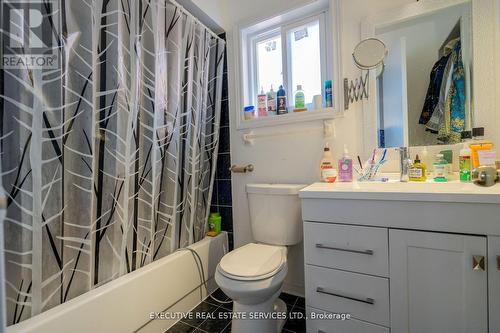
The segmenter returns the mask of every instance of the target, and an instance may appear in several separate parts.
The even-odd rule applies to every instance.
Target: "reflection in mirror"
[[[470,64],[471,60],[471,7],[469,2],[453,6],[425,15],[375,29],[375,35],[385,43],[389,51],[385,61],[384,73],[377,78],[377,109],[380,147],[415,146],[422,146],[459,143],[461,139],[461,133],[472,128]]]

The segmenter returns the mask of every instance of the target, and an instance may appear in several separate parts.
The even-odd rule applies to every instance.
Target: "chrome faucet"
[[[409,180],[409,171],[411,167],[412,163],[412,161],[409,154],[409,148],[407,147],[400,147],[395,150],[398,150],[400,154],[400,182],[408,182]]]

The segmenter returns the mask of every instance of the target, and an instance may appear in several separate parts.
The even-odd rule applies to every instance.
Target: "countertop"
[[[435,202],[450,202],[496,204],[500,204],[500,183],[490,187],[484,187],[478,186],[472,183],[462,183],[458,181],[452,181],[444,183],[438,183],[433,181],[421,182],[412,182],[404,183],[393,180],[386,182],[361,182],[343,183],[337,182],[332,184],[324,183],[315,183],[302,189],[299,193],[300,199],[348,199],[371,200],[406,201]]]

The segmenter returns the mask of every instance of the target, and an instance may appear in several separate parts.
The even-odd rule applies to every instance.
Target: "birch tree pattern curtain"
[[[57,41],[52,50],[57,56],[57,68],[10,68],[1,71],[0,139],[2,179],[8,206],[4,222],[5,244],[7,316],[8,324],[14,324],[40,313],[203,238],[208,214],[218,141],[221,98],[224,43],[182,9],[166,0],[41,0],[44,23]],[[10,52],[9,43],[3,43],[3,53]]]

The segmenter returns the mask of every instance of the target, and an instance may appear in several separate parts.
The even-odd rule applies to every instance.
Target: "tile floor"
[[[230,319],[203,319],[202,316],[194,316],[191,318],[187,318],[180,321],[165,332],[168,333],[222,333],[231,332],[231,323]],[[302,319],[296,319],[292,318],[287,320],[281,333],[306,333],[305,312],[305,298],[283,293],[279,296],[287,305],[288,312],[298,312],[302,313]],[[211,313],[211,318],[221,318],[221,313],[232,311],[232,303],[226,304],[219,303],[208,297],[206,300],[199,304],[196,308],[191,311],[194,313]],[[220,300],[228,301],[228,297],[219,289],[212,294]]]

